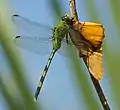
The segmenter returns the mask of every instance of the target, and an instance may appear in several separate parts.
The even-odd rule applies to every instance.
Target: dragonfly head
[[[70,25],[73,24],[74,20],[74,18],[69,16],[70,15],[65,14],[67,15],[62,16],[61,19],[61,20],[66,22],[66,23]]]

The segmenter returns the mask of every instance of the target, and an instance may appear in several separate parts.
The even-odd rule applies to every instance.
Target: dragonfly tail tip
[[[38,101],[37,100],[36,96],[35,98],[34,96],[34,102]]]

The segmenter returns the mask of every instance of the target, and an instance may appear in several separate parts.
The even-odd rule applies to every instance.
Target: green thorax
[[[65,21],[59,21],[61,22],[57,24],[53,29],[53,49],[58,50],[61,46],[61,42],[62,40],[68,32],[69,31],[69,27]]]

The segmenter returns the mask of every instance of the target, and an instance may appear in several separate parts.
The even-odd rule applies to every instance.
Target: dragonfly
[[[50,44],[52,44],[52,50],[49,57],[46,65],[42,73],[42,75],[39,81],[35,94],[35,99],[36,101],[40,92],[44,81],[46,76],[52,60],[54,56],[57,51],[61,53],[60,49],[61,50],[64,50],[64,47],[69,46],[75,46],[81,59],[82,57],[89,71],[91,71],[91,74],[97,79],[101,79],[102,75],[102,53],[101,46],[102,40],[104,35],[102,26],[99,24],[83,22],[79,23],[79,26],[74,20],[74,18],[68,15],[63,15],[65,16],[61,17],[61,21],[56,25],[52,28],[50,28],[50,27],[30,20],[19,15],[13,15],[12,18],[12,20],[17,27],[18,28],[26,33],[28,33],[28,35],[25,34],[21,35],[15,37],[14,41],[16,45],[21,47],[25,49],[39,54],[48,52],[47,50],[45,49],[50,47]],[[93,30],[94,28],[95,26],[95,29],[92,34],[91,36],[91,30]],[[97,66],[97,71],[100,70],[96,75],[96,68]],[[101,31],[97,34],[96,34],[99,29]],[[96,41],[94,38],[95,37],[96,38],[97,37]]]

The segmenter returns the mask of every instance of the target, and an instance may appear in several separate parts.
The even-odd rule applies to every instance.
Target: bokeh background
[[[51,66],[48,72],[48,74],[37,102],[33,102],[34,93],[40,76],[48,59],[49,55],[41,55],[30,52],[15,46],[13,41],[14,37],[18,34],[16,28],[13,24],[10,17],[14,14],[18,14],[27,18],[33,21],[41,23],[45,25],[49,25],[52,27],[60,21],[60,17],[66,14],[70,14],[68,0],[0,0],[0,62],[0,110],[101,110],[103,109],[100,102],[92,83],[90,77],[84,64],[81,59],[78,58],[75,52],[68,51],[71,57],[70,59],[59,54],[56,54]],[[101,0],[97,1],[93,0],[76,0],[77,10],[79,17],[80,21],[86,21],[102,23],[105,29],[105,37],[103,45],[104,61],[104,75],[100,83],[110,106],[112,110],[120,110],[120,66],[120,31],[120,12],[119,14],[120,6],[120,0]]]

